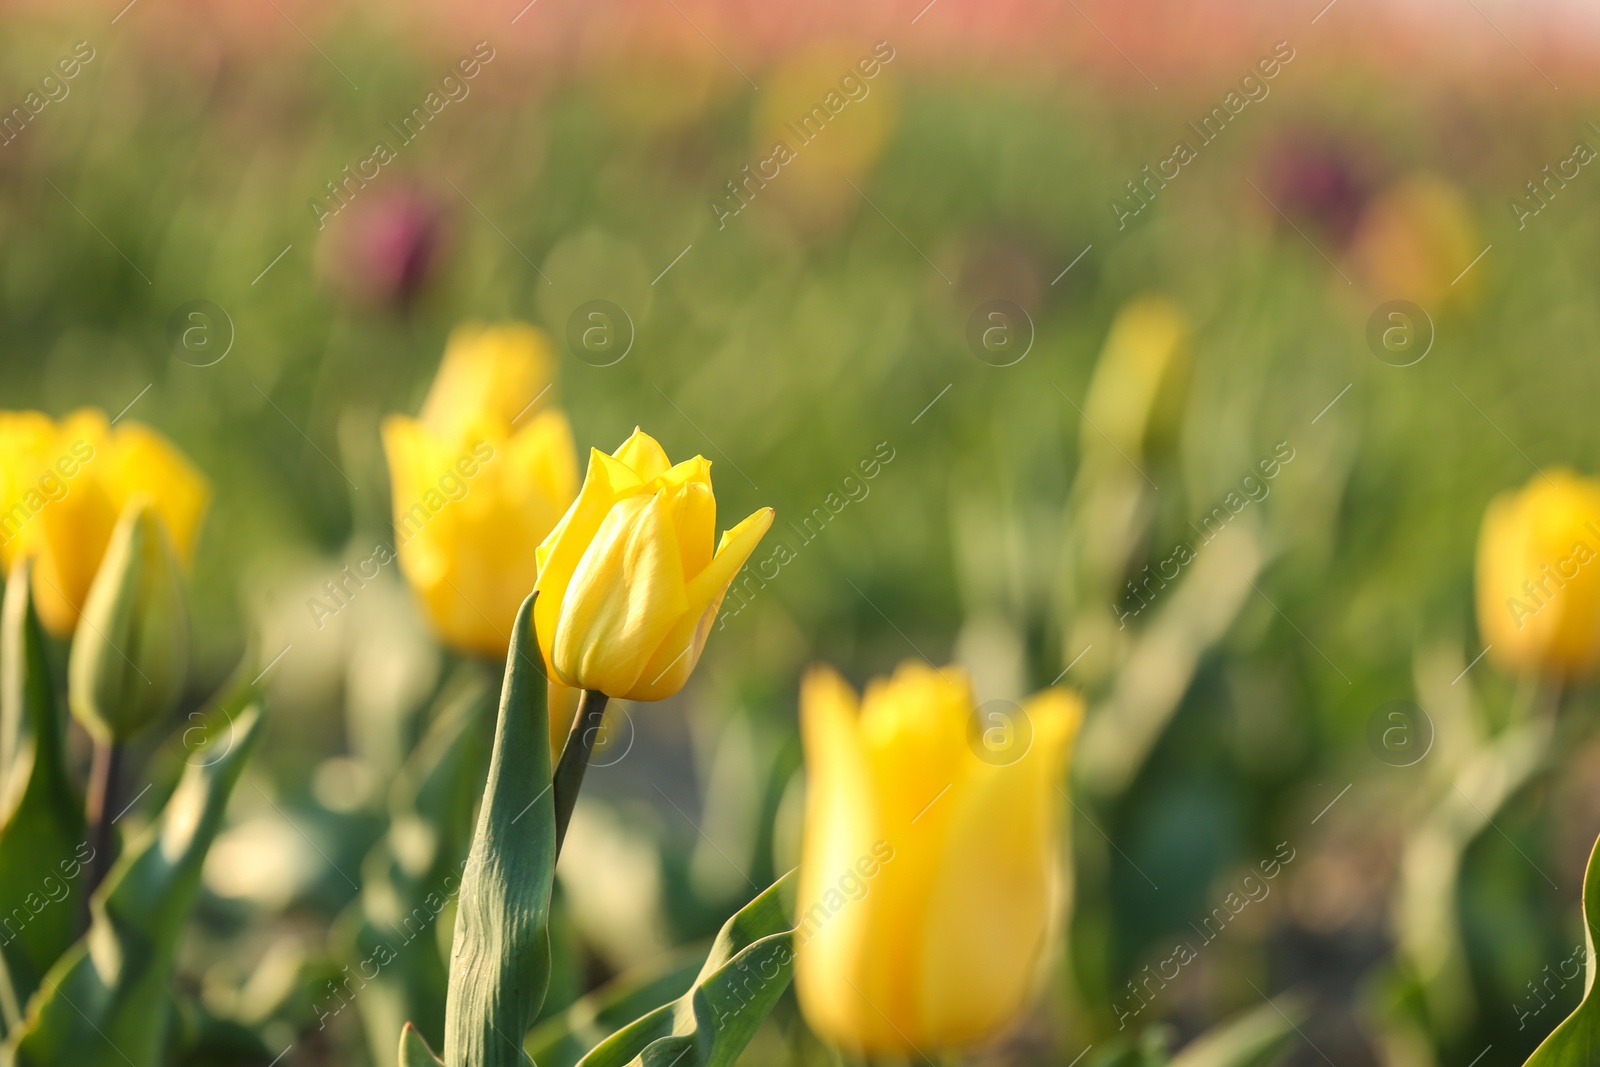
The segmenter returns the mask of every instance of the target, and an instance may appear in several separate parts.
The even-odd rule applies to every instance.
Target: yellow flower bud
[[[529,410],[550,385],[551,356],[545,335],[530,326],[514,323],[491,327],[463,326],[452,334],[441,366],[418,419],[395,415],[384,421],[383,435],[390,472],[395,533],[401,568],[441,639],[457,650],[500,658],[506,654],[516,611],[534,585],[536,570],[533,548],[550,532],[577,493],[577,468],[571,430],[565,415],[555,409]]]
[[[69,660],[69,702],[74,715],[99,742],[125,742],[145,726],[173,711],[182,692],[188,663],[189,621],[181,568],[162,524],[149,502],[141,497],[130,503],[115,528],[84,606],[82,618],[88,625],[81,627],[72,642]]]
[[[1507,670],[1573,676],[1590,673],[1600,662],[1600,483],[1557,468],[1536,476],[1522,489],[1495,497],[1486,511],[1479,539],[1476,566],[1476,596],[1478,627],[1492,658]]]
[[[537,550],[540,597],[534,609],[538,638],[547,663],[565,684],[631,700],[660,700],[678,691],[693,672],[727,588],[772,523],[773,509],[762,508],[725,533],[713,553],[716,516],[709,461],[699,456],[673,466],[655,439],[637,430],[611,457],[592,449],[589,469],[576,501]]]
[[[1085,452],[1101,452],[1108,438],[1125,457],[1138,457],[1159,448],[1174,438],[1187,394],[1190,373],[1192,328],[1188,317],[1178,305],[1163,297],[1147,296],[1128,301],[1119,311],[1112,324],[1084,400],[1086,420],[1081,430]]]
[[[38,412],[0,412],[0,558],[7,566],[20,555],[36,556],[33,581],[34,597],[43,625],[58,637],[72,634],[119,517],[134,498],[148,500],[182,562],[188,564],[210,493],[206,481],[170,442],[145,426],[128,420],[113,428],[102,411],[83,408],[56,424]]]
[[[1080,699],[1066,689],[1048,689],[999,713],[989,704],[979,713],[965,672],[907,661],[888,679],[874,680],[861,699],[832,669],[814,668],[802,682],[800,710],[808,783],[797,911],[795,982],[800,1005],[811,1027],[827,1040],[861,1055],[921,1055],[937,1048],[967,1046],[996,1032],[1026,1008],[1047,957],[1062,894],[1058,785],[1083,711]]]

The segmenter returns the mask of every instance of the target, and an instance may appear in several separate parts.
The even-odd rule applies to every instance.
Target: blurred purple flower
[[[446,244],[445,212],[437,199],[415,188],[374,194],[371,199],[353,203],[350,219],[335,229],[330,272],[338,290],[356,303],[375,307],[408,308],[437,270]]]
[[[1326,136],[1302,133],[1284,139],[1270,152],[1266,166],[1266,182],[1273,201],[1292,219],[1311,222],[1335,239],[1341,247],[1349,243],[1372,187],[1357,153],[1348,145]]]

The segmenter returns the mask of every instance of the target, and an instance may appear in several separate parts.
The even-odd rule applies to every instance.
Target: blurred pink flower
[[[1308,221],[1333,238],[1341,248],[1349,243],[1371,191],[1371,186],[1360,156],[1351,146],[1317,134],[1303,132],[1286,137],[1270,153],[1266,165],[1266,188],[1274,203],[1296,222]]]
[[[447,243],[445,212],[439,202],[421,190],[413,188],[377,193],[352,205],[351,216],[330,227],[329,276],[336,289],[354,302],[365,306],[402,308],[411,304],[435,273]]]

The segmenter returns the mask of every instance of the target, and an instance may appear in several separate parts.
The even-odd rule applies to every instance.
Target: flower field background
[[[1004,969],[1023,1005],[973,1040],[940,1036],[972,1063],[1516,1066],[1580,1004],[1591,962],[1579,900],[1600,820],[1600,742],[1591,726],[1600,619],[1600,439],[1594,434],[1600,328],[1593,15],[1554,4],[1239,4],[1203,14],[1157,4],[831,4],[786,11],[733,3],[338,5],[135,3],[10,6],[0,19],[0,408],[49,414],[71,474],[5,482],[4,552],[76,508],[124,449],[117,427],[149,426],[182,455],[147,468],[191,620],[171,708],[130,740],[111,811],[125,851],[159,821],[178,780],[232,795],[209,850],[198,848],[193,910],[171,928],[169,1025],[148,1063],[391,1064],[405,1023],[442,1050],[456,904],[489,771],[499,679],[540,543],[581,487],[592,447],[618,456],[607,492],[698,491],[672,461],[709,460],[721,550],[748,553],[715,611],[691,599],[672,622],[705,648],[583,668],[610,697],[556,871],[549,907],[548,991],[524,1047],[539,1067],[638,1051],[601,1038],[689,989],[729,916],[770,921],[768,887],[801,864],[796,936],[861,937],[886,974],[930,949],[903,929],[848,933],[863,915],[892,914],[912,868],[857,824],[838,879],[802,862],[819,821],[819,707],[889,720],[946,664],[971,676],[973,725],[944,731],[988,766],[1060,757],[1059,773],[985,810],[971,840],[1003,844],[1059,822],[1037,891],[955,893],[942,920],[1000,947],[1009,915],[1037,905],[1049,947]],[[900,1043],[799,946],[794,990],[752,968],[737,1001],[769,1007],[738,1063],[825,1065]],[[79,922],[70,867],[0,859],[0,951],[31,927]],[[466,405],[440,366],[479,329],[531,361]],[[33,585],[40,663],[67,685],[69,634],[93,568],[77,588]],[[927,1003],[1005,1001],[992,955],[918,972]],[[575,556],[540,578],[538,657],[561,660],[557,623]],[[62,757],[79,792],[92,775],[95,717],[75,706]],[[542,467],[508,489],[517,433],[536,423]],[[469,408],[498,420],[489,456],[450,417]],[[0,724],[0,799],[17,781],[16,721]],[[160,541],[148,515],[114,535],[126,555]],[[532,501],[513,524],[475,510],[507,493]],[[550,692],[553,751],[578,705]],[[0,1024],[13,1036],[27,1007],[0,988]],[[89,836],[66,842],[60,863],[91,869]],[[213,695],[242,682],[261,700],[220,708]],[[903,1063],[942,1055],[901,1032]],[[104,545],[124,499],[93,517]]]

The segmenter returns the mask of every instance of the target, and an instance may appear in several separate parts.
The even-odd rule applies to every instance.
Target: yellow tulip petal
[[[508,433],[512,422],[549,386],[553,363],[548,338],[543,332],[523,323],[511,322],[489,326],[469,324],[458,327],[449,338],[441,365],[421,412],[421,421],[444,438],[470,437],[474,424],[483,423]]]
[[[655,439],[636,426],[635,432],[611,455],[634,472],[641,482],[647,482],[667,472],[671,465],[666,453]]]
[[[27,544],[39,534],[32,520],[56,492],[61,478],[47,479],[58,457],[54,453],[57,437],[55,423],[40,412],[0,412],[0,563],[8,570],[13,562],[27,551]],[[67,459],[68,468],[75,471],[77,460],[69,455]]]
[[[547,664],[554,670],[553,641],[563,604],[574,572],[618,496],[613,480],[622,480],[629,490],[637,485],[637,477],[630,468],[596,449],[591,449],[588,471],[576,498],[535,552],[538,575],[536,587],[540,594],[535,606],[536,635]]]
[[[627,696],[666,634],[688,607],[676,537],[662,494],[628,496],[611,507],[572,573],[553,636],[553,662],[566,684]]]
[[[1555,468],[1532,480],[1523,490],[1498,496],[1487,509],[1479,537],[1475,587],[1478,625],[1492,657],[1503,667],[1517,671],[1583,675],[1600,666],[1600,483]]]
[[[658,485],[671,486],[679,486],[697,482],[702,483],[709,489],[711,485],[710,461],[702,456],[697,456],[674,465],[656,476]]]
[[[815,666],[801,680],[800,721],[807,773],[804,839],[796,907],[794,984],[809,1023],[823,1038],[847,1047],[877,1051],[904,1048],[888,1020],[874,1008],[862,986],[862,954],[870,950],[876,880],[882,876],[884,856],[891,866],[897,860],[878,834],[869,772],[857,728],[857,697],[848,684],[829,668]]]
[[[724,596],[733,579],[771,525],[774,512],[769,508],[754,513],[733,529],[725,532],[716,556],[688,585],[686,590],[687,608],[669,630],[635,684],[625,695],[629,700],[646,701],[663,699],[679,690],[696,667]]]
[[[966,785],[950,797],[952,816],[939,861],[930,878],[919,957],[918,1031],[937,1045],[960,1046],[980,1039],[1009,1023],[1026,1005],[1040,972],[1060,898],[1059,806],[1065,802],[1056,791],[1063,750],[1075,720],[1069,696],[1037,698],[1027,712],[1034,721],[1034,744],[1018,762],[996,766],[978,761]]]
[[[34,571],[34,589],[42,623],[52,632],[62,637],[74,631],[90,587],[120,513],[117,501],[110,495],[103,479],[83,475],[66,495],[41,510],[33,520],[39,529],[38,558]]]
[[[533,415],[506,444],[509,462],[499,468],[515,491],[524,497],[556,505],[557,511],[545,529],[553,529],[578,491],[576,456],[570,424],[565,414],[553,409]]]
[[[711,487],[706,482],[690,481],[663,490],[665,501],[676,533],[681,555],[681,568],[686,580],[691,580],[700,574],[712,560],[716,520],[715,500]]]
[[[115,457],[112,476],[117,482],[117,495],[123,504],[142,494],[150,499],[180,559],[186,564],[191,562],[201,520],[209,503],[210,489],[207,481],[182,453],[163,437],[141,424],[129,421],[116,428]]]

